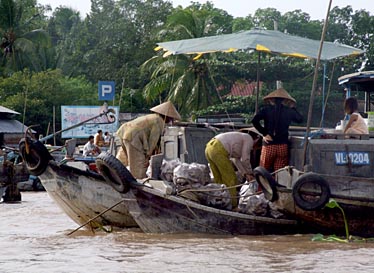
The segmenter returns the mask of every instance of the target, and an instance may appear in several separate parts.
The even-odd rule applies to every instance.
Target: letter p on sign
[[[98,88],[99,101],[100,100],[104,100],[106,101],[113,100],[115,93],[115,82],[113,81],[99,81]]]

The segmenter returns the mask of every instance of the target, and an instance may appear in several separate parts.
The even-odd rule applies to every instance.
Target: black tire
[[[272,202],[278,199],[277,188],[276,189],[277,183],[275,180],[272,176],[264,167],[258,166],[253,171],[255,177],[257,182],[261,187],[263,192],[266,199]]]
[[[329,186],[325,179],[319,175],[311,172],[310,173],[306,173],[300,176],[295,183],[292,190],[292,194],[295,202],[297,206],[304,210],[310,211],[322,209],[326,205],[329,200],[331,195]]]
[[[125,193],[129,191],[131,182],[136,182],[136,180],[123,164],[116,157],[111,154],[106,152],[102,152],[102,153],[98,155],[95,162],[98,170],[104,178],[106,183],[113,187],[117,191],[121,193]]]
[[[22,138],[19,143],[19,150],[22,157],[30,174],[37,176],[41,175],[46,169],[48,165],[48,163],[52,158],[47,149],[41,142],[37,141],[33,141],[29,138]],[[26,141],[29,146],[29,153],[27,153],[26,148]]]

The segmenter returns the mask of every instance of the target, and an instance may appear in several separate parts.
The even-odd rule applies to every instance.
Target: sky
[[[225,10],[231,15],[235,17],[244,17],[250,14],[253,15],[258,8],[267,8],[269,7],[274,8],[283,14],[288,11],[293,11],[297,9],[300,9],[310,15],[312,19],[320,20],[325,19],[328,6],[330,0],[211,0],[215,7]],[[89,0],[38,0],[38,3],[45,5],[50,4],[53,9],[60,6],[66,6],[80,11],[83,18],[90,11],[91,1]],[[370,12],[370,15],[374,15],[374,0],[332,0],[332,7],[339,6],[340,8],[345,7],[348,5],[352,6],[354,11],[364,9]],[[181,5],[183,7],[190,5],[191,0],[172,0],[173,6]],[[207,1],[195,0],[193,1],[196,2],[204,3]]]

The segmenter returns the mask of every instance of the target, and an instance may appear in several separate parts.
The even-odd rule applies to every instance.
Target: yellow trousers
[[[211,171],[212,171],[215,182],[219,184],[224,184],[229,187],[237,185],[237,177],[233,166],[230,160],[229,155],[222,144],[219,140],[213,138],[213,139],[208,142],[206,146],[205,153],[206,158],[210,165]],[[234,208],[237,204],[238,199],[237,194],[237,190],[238,189],[234,188],[229,189],[232,200],[232,204]]]

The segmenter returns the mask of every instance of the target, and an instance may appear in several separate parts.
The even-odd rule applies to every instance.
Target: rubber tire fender
[[[111,186],[117,191],[121,193],[127,193],[130,189],[130,182],[136,182],[136,180],[123,164],[116,157],[111,154],[107,152],[101,152],[97,157],[95,161],[97,168],[102,176],[104,177],[106,183]]]
[[[278,198],[277,187],[277,183],[270,173],[263,167],[261,166],[257,166],[253,171],[255,178],[257,182],[261,187],[263,192],[266,199],[272,202],[277,200]]]
[[[325,179],[316,173],[309,172],[300,176],[295,183],[292,190],[292,194],[295,202],[297,206],[304,210],[309,211],[318,210],[322,208],[327,204],[329,200],[331,195],[329,186]],[[302,196],[301,191],[304,185],[310,183],[315,184],[320,187],[321,191],[321,195],[319,199],[315,201],[307,200]]]
[[[19,143],[19,151],[25,163],[28,170],[31,175],[38,176],[42,174],[46,169],[48,165],[49,160],[53,159],[46,147],[39,141],[34,141],[29,138],[22,138]],[[26,152],[26,141],[29,146],[29,153]]]

